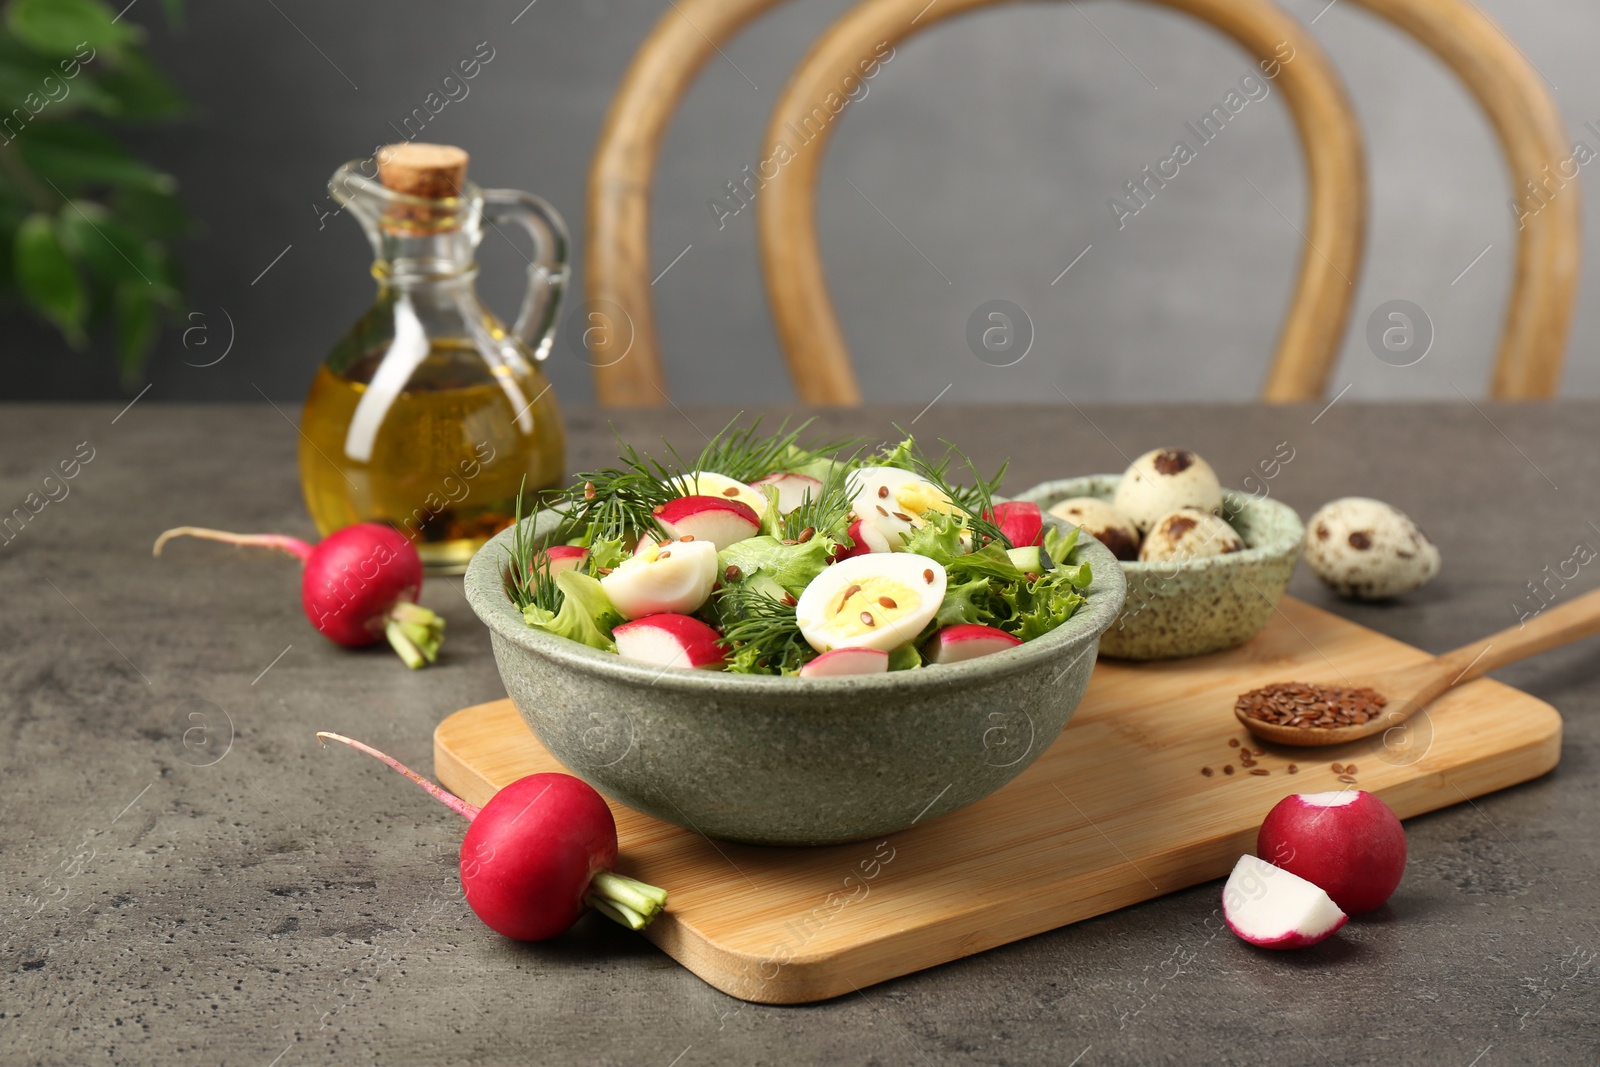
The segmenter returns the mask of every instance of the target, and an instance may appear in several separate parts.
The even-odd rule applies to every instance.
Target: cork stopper
[[[386,188],[402,194],[431,199],[460,197],[466,181],[468,154],[458,147],[423,143],[403,143],[384,146],[377,154],[380,181]]]

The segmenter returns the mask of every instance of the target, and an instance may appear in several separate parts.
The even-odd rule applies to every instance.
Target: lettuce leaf
[[[531,604],[523,610],[525,620],[529,625],[601,650],[616,651],[611,630],[624,620],[613,606],[597,579],[576,570],[567,570],[555,575],[555,583],[563,595],[559,610],[554,613]]]
[[[789,594],[798,597],[809,583],[825,570],[836,542],[825,536],[816,536],[806,542],[789,545],[770,535],[761,535],[734,542],[717,555],[719,567],[725,572],[728,566],[738,567],[742,580],[749,580],[759,574],[774,582]]]

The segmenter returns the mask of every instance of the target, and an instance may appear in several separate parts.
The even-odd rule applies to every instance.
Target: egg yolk
[[[841,637],[851,637],[886,627],[891,627],[919,607],[922,597],[920,592],[894,579],[874,576],[866,578],[843,589],[829,604],[827,629]],[[910,640],[915,634],[908,634],[905,640]]]
[[[914,515],[921,516],[929,510],[949,514],[957,510],[954,504],[946,494],[930,483],[918,481],[905,483],[895,491],[895,499],[902,510]]]

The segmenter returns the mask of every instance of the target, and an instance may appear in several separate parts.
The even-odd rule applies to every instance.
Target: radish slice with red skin
[[[479,919],[498,933],[517,940],[547,940],[568,930],[588,906],[631,929],[640,930],[658,915],[667,901],[667,891],[613,872],[618,855],[615,821],[606,803],[592,787],[570,775],[550,772],[526,776],[500,789],[482,808],[474,807],[376,749],[333,732],[317,732],[318,740],[336,740],[377,758],[471,821],[458,858],[465,899]]]
[[[888,669],[889,653],[877,649],[852,647],[838,648],[822,654],[801,667],[799,673],[800,677],[835,677],[886,673]]]
[[[749,505],[735,499],[709,496],[686,496],[674,499],[653,509],[654,518],[671,539],[677,540],[685,536],[709,542],[719,551],[738,541],[754,536],[759,531],[760,517]]]
[[[1222,896],[1224,920],[1233,932],[1251,944],[1270,949],[1289,949],[1309,946],[1323,941],[1346,923],[1347,916],[1324,891],[1312,883],[1256,857],[1247,854],[1240,857],[1225,885]]]
[[[297,538],[273,534],[240,534],[206,528],[180,527],[163,532],[154,544],[153,554],[159,557],[166,543],[176,537],[192,537],[249,547],[266,547],[285,552],[302,560],[302,608],[318,632],[344,647],[365,647],[386,639],[409,667],[416,669],[435,661],[443,637],[444,619],[415,603],[423,581],[422,563],[412,542],[390,526],[363,522],[337,530],[313,546]]]
[[[957,624],[945,627],[934,634],[925,645],[923,651],[924,658],[930,663],[945,664],[960,662],[1007,650],[1023,643],[1020,639],[997,628],[975,624]]]
[[[859,518],[854,518],[847,528],[847,535],[853,542],[853,547],[847,549],[841,544],[835,548],[834,561],[875,553],[885,553],[891,551],[891,545],[887,538],[874,527],[865,523]]]
[[[625,658],[663,667],[720,670],[725,663],[725,651],[719,642],[717,632],[702,621],[687,615],[663,613],[646,616],[620,625],[612,630],[618,654]]]
[[[541,550],[534,555],[531,566],[532,570],[546,570],[551,577],[568,570],[574,569],[582,565],[588,554],[587,550],[579,546],[563,545],[554,545]]]
[[[1043,519],[1041,510],[1037,504],[1031,502],[1013,501],[996,505],[989,517],[1007,538],[1014,548],[1043,545]]]
[[[822,490],[822,482],[811,476],[789,472],[772,473],[749,484],[760,493],[768,485],[776,489],[779,513],[786,515],[800,508],[808,498],[815,500],[819,498]]]

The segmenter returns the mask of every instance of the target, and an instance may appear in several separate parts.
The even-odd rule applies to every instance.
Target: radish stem
[[[305,541],[284,535],[270,534],[241,534],[206,528],[184,526],[167,530],[160,535],[153,546],[153,555],[159,557],[165,544],[171,539],[184,536],[219,541],[239,546],[266,547],[286,552],[305,562],[311,554],[312,546]]]
[[[316,734],[319,740],[335,740],[374,757],[409,779],[442,803],[470,821],[478,815],[481,809],[470,804],[420,775],[393,758],[361,742],[336,733],[320,731]]]
[[[667,900],[667,893],[664,889],[609,871],[602,871],[593,876],[585,902],[606,916],[634,930],[639,930],[650,923],[662,910]]]
[[[431,610],[407,601],[402,601],[390,608],[384,630],[385,637],[409,668],[416,669],[436,661],[446,621]]]

